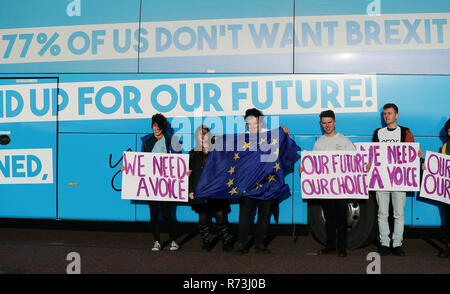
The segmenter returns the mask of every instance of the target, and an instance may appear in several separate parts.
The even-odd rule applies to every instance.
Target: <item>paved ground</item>
[[[119,224],[116,230],[113,223],[106,226],[94,223],[74,224],[37,223],[9,221],[0,223],[0,272],[7,274],[65,274],[68,267],[74,259],[67,256],[71,251],[80,255],[80,269],[83,274],[260,274],[365,274],[372,259],[367,259],[368,254],[377,250],[375,244],[359,249],[348,250],[348,255],[345,259],[334,256],[319,256],[314,252],[323,247],[309,235],[307,227],[296,227],[297,235],[295,238],[284,230],[280,235],[269,237],[272,254],[258,254],[251,249],[248,254],[242,255],[222,252],[220,241],[215,238],[215,245],[211,252],[205,253],[200,251],[200,238],[193,228],[187,229],[188,233],[180,234],[177,240],[181,246],[180,252],[172,252],[165,250],[156,253],[151,251],[152,235],[146,232],[147,225]],[[381,258],[379,267],[382,274],[450,274],[450,259],[437,258],[437,255],[444,246],[438,229],[426,230],[406,229],[404,246],[407,257],[386,256]],[[272,233],[279,227],[271,226]],[[167,239],[167,234],[162,234],[163,241]]]

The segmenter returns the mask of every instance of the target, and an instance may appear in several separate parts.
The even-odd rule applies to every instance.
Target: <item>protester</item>
[[[150,212],[150,220],[153,232],[154,245],[153,243],[152,251],[161,251],[160,228],[159,219],[160,209],[168,228],[169,234],[170,250],[175,251],[179,249],[179,246],[176,242],[176,234],[174,228],[174,221],[171,214],[172,206],[172,202],[164,201],[148,201]],[[167,132],[169,125],[168,121],[163,115],[158,113],[152,116],[152,127],[153,133],[147,135],[141,138],[142,144],[141,152],[166,153],[174,152],[171,146],[172,137]],[[123,164],[121,170],[125,170]]]
[[[379,233],[381,245],[379,249],[380,256],[390,254],[391,250],[390,245],[391,240],[389,236],[390,232],[388,220],[390,199],[392,196],[392,201],[394,221],[394,231],[392,237],[392,253],[397,256],[406,256],[405,252],[402,246],[404,227],[404,209],[406,201],[406,192],[402,191],[376,191],[376,197],[378,205],[378,219]],[[387,126],[385,127],[376,129],[373,134],[372,142],[384,142],[388,143],[407,142],[414,142],[414,137],[409,128],[397,125],[397,121],[399,116],[398,108],[395,104],[390,103],[383,105],[383,117]],[[423,150],[419,150],[418,154],[421,158],[423,155]]]
[[[439,257],[447,258],[450,257],[450,206],[449,204],[445,204],[445,217],[446,219],[444,227],[444,231],[445,237],[447,242],[445,250],[439,254]],[[450,119],[448,119],[444,127],[447,134],[447,140],[444,144],[441,149],[441,153],[443,154],[450,155]]]
[[[197,128],[194,134],[195,144],[195,148],[189,152],[190,157],[189,158],[189,197],[192,209],[199,215],[199,230],[202,242],[202,251],[210,251],[210,245],[211,246],[209,238],[210,226],[210,214],[214,214],[216,221],[216,227],[223,245],[223,251],[231,251],[230,238],[228,227],[227,215],[230,211],[229,199],[210,199],[206,198],[196,199],[194,192],[200,178],[210,150],[212,142],[212,136],[208,127],[202,125]]]
[[[338,252],[338,257],[347,257],[347,215],[348,207],[347,200],[343,199],[323,199],[321,202],[324,213],[326,233],[326,247],[318,251],[318,255],[335,254]],[[316,141],[313,147],[313,151],[355,150],[353,143],[345,136],[339,133],[335,129],[336,123],[334,111],[330,110],[321,112],[320,117],[321,126],[325,134]],[[304,172],[301,165],[299,168],[300,173]]]
[[[239,202],[239,212],[238,235],[234,250],[237,253],[248,253],[247,245],[248,237],[250,230],[250,226],[253,221],[253,212],[256,205],[257,207],[258,213],[254,236],[255,246],[255,252],[260,253],[270,253],[270,249],[267,248],[265,244],[265,235],[269,225],[272,210],[277,203],[278,199],[270,200],[265,200],[248,197],[240,197]],[[244,117],[249,134],[257,134],[268,131],[263,126],[263,122],[264,116],[261,111],[255,108],[247,109]],[[286,127],[282,126],[282,128],[285,133],[289,133],[289,131]]]

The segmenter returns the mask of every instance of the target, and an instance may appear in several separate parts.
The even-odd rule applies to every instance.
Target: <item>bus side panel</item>
[[[64,133],[59,135],[59,157],[58,210],[60,219],[99,220],[112,220],[135,221],[135,205],[131,200],[121,200],[121,179],[120,166],[123,152],[129,149],[134,151],[136,143],[136,135],[132,134],[68,134]]]
[[[293,206],[294,202],[292,201],[294,200],[293,195],[293,173],[290,173],[285,176],[284,181],[289,187],[289,194],[284,195],[278,200],[279,202],[279,212],[278,223],[281,224],[292,224],[293,214]],[[272,216],[272,223],[275,223],[275,220]]]
[[[24,47],[24,42],[11,42],[12,49],[11,54],[2,54],[7,51],[0,50],[4,61],[0,66],[0,71],[6,73],[61,73],[66,72],[77,73],[100,72],[138,72],[138,58],[137,41],[139,37],[140,0],[129,0],[125,2],[120,0],[72,1],[46,0],[35,1],[19,0],[7,2],[3,1],[0,13],[0,29],[10,29],[5,35],[10,36],[2,39],[6,49],[6,39],[27,36],[29,37],[30,43]],[[17,61],[12,63],[12,58]]]
[[[9,138],[9,143],[4,140],[4,145],[0,145],[0,192],[0,217],[27,218],[56,218],[56,213],[57,145],[56,98],[56,91],[50,91],[57,88],[57,79],[54,77],[38,78],[26,76],[22,78],[12,78],[4,77],[0,78],[0,134],[4,137]]]
[[[2,123],[0,131],[5,132],[10,132],[9,137],[12,139],[8,145],[0,145],[0,150],[3,151],[1,161],[5,168],[9,170],[9,179],[17,177],[29,178],[28,169],[27,159],[30,154],[27,150],[32,149],[51,149],[52,159],[53,183],[19,184],[15,184],[9,183],[0,185],[0,217],[19,218],[35,218],[54,219],[56,215],[56,122],[52,121],[51,122],[27,123]],[[9,155],[13,151],[18,149],[21,150],[20,154]],[[41,166],[48,164],[40,157]],[[10,164],[6,164],[7,156]],[[12,158],[17,155],[17,161]],[[39,178],[44,179],[45,175],[43,175]],[[31,171],[35,168],[31,166]],[[2,177],[6,176],[2,173]]]
[[[424,136],[442,136],[442,130],[445,123],[449,116],[448,107],[448,95],[450,92],[450,76],[405,75],[382,75],[377,77],[378,87],[377,85],[378,103],[381,112],[375,114],[378,116],[378,120],[371,119],[360,124],[354,124],[359,126],[362,125],[366,128],[376,123],[377,127],[385,126],[382,116],[382,108],[385,103],[395,103],[399,109],[399,113],[398,124],[409,128],[415,137]],[[435,150],[443,144],[438,143],[434,146],[429,147]],[[373,132],[374,128],[367,128]]]
[[[293,200],[294,204],[293,215],[293,223],[298,224],[307,224],[307,201],[301,199],[301,184],[300,180],[299,167],[301,163],[301,158],[295,162],[293,172]],[[312,150],[315,142],[318,136],[302,136],[294,135],[294,140],[298,146],[299,146],[304,150]]]
[[[370,1],[352,0],[338,1],[316,0],[295,0],[296,33],[299,45],[295,46],[295,73],[358,73],[371,72],[379,74],[449,74],[450,63],[448,46],[442,46],[445,33],[433,41],[438,46],[431,48],[422,46],[423,43],[431,43],[418,38],[428,39],[423,30],[421,36],[413,40],[408,33],[403,36],[397,35],[399,30],[393,30],[389,22],[401,24],[406,23],[425,24],[427,18],[432,18],[433,23],[439,22],[448,23],[447,17],[443,14],[450,12],[450,2],[438,0],[422,1],[418,0],[402,1]],[[303,20],[309,20],[306,24],[307,29],[314,22],[320,29],[320,24],[336,25],[335,30],[328,35],[330,39],[321,34],[316,35],[313,41],[305,37],[307,31],[303,25]],[[395,41],[399,46],[392,46],[391,33],[401,38]],[[358,19],[365,18],[363,22],[358,23]],[[370,38],[375,37],[376,41]]]
[[[293,68],[293,42],[287,42],[283,48],[279,48],[274,39],[263,41],[261,37],[263,33],[276,32],[281,35],[282,25],[273,29],[271,24],[262,23],[262,28],[252,23],[248,24],[256,31],[253,32],[256,44],[240,36],[239,32],[246,29],[246,19],[259,18],[274,18],[279,17],[293,19],[293,0],[265,1],[242,1],[238,0],[218,1],[190,0],[154,1],[147,0],[142,2],[141,22],[141,30],[152,31],[153,26],[157,26],[155,44],[149,45],[153,50],[141,50],[139,57],[139,72],[166,72],[181,73],[185,72],[258,73],[291,73]],[[269,54],[264,48],[269,47]]]

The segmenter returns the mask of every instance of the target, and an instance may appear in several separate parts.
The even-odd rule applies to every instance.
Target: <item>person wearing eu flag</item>
[[[271,212],[276,199],[268,199],[268,200],[249,197],[241,197],[239,200],[239,205],[240,209],[239,214],[238,235],[237,242],[235,246],[235,252],[240,253],[244,253],[248,252],[247,247],[247,241],[250,229],[250,224],[252,223],[253,211],[257,205],[258,213],[254,236],[255,246],[255,252],[270,253],[270,250],[264,245],[265,235],[270,222]],[[267,129],[263,128],[263,115],[261,111],[255,108],[247,109],[244,117],[248,131],[248,133],[257,134],[267,132]],[[289,133],[287,128],[284,127],[284,132]]]
[[[234,249],[238,253],[248,253],[247,242],[250,229],[250,225],[253,221],[253,211],[256,205],[258,209],[258,214],[254,237],[256,252],[270,253],[264,243],[265,236],[270,220],[271,213],[275,200],[284,195],[288,194],[290,190],[288,185],[284,183],[284,176],[292,170],[294,162],[299,158],[297,151],[301,150],[289,136],[289,129],[281,127],[268,131],[262,127],[263,115],[259,110],[254,108],[246,110],[245,119],[248,132],[241,134],[232,134],[217,136],[209,154],[200,179],[194,191],[195,198],[239,199],[240,206],[237,242]]]
[[[235,252],[240,253],[248,253],[247,245],[247,241],[252,221],[254,207],[258,206],[258,216],[254,234],[255,246],[255,251],[257,252],[270,253],[270,250],[265,246],[264,242],[265,234],[269,225],[272,208],[274,200],[264,200],[247,197],[241,197],[239,200],[239,217],[237,243],[235,245]],[[262,127],[263,116],[262,112],[254,108],[246,111],[244,119],[249,133],[255,134],[268,131]]]

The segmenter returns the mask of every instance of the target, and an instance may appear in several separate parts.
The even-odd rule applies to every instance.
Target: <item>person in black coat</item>
[[[167,225],[169,236],[169,250],[174,251],[178,250],[179,246],[176,242],[175,221],[172,216],[171,212],[173,203],[166,201],[147,201],[150,209],[150,222],[152,227],[154,243],[151,251],[160,251],[162,248],[160,237],[160,226],[159,222],[160,210]],[[152,128],[153,132],[141,138],[142,144],[141,152],[166,153],[171,153],[175,152],[172,146],[172,137],[167,132],[169,124],[165,116],[159,113],[152,116]],[[124,166],[122,165],[121,170],[124,171]]]
[[[445,237],[447,242],[445,250],[439,254],[439,257],[448,258],[450,257],[450,204],[446,204],[445,207],[445,218],[446,218],[444,227],[444,231]],[[441,148],[440,153],[448,155],[450,155],[450,119],[448,119],[444,126],[447,136],[447,140]]]
[[[211,247],[209,236],[211,220],[210,214],[213,214],[216,220],[216,227],[223,245],[223,251],[230,251],[233,249],[230,245],[230,236],[228,228],[227,214],[229,213],[230,209],[229,201],[225,199],[210,199],[204,198],[196,200],[194,192],[199,181],[208,156],[209,151],[213,140],[209,129],[205,126],[201,125],[196,130],[194,134],[195,144],[195,148],[189,152],[189,168],[190,172],[189,181],[189,196],[191,207],[199,216],[199,230],[202,242],[202,251],[210,251]]]

